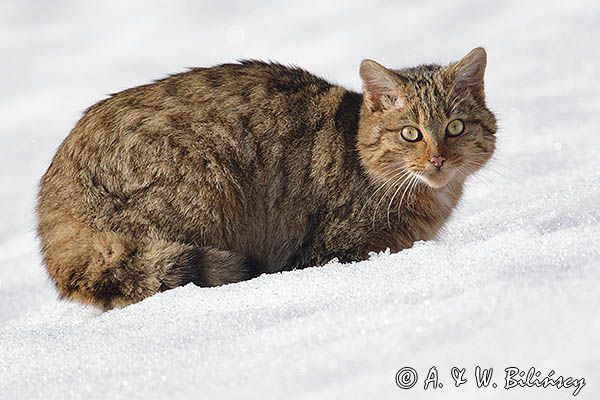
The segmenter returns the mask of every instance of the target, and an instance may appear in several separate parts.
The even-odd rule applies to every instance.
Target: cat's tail
[[[80,222],[67,218],[63,214],[59,218],[46,215],[39,218],[38,229],[43,259],[61,297],[95,305],[107,310],[132,304],[156,293],[192,282],[199,286],[213,286],[245,280],[254,276],[252,263],[246,258],[233,252],[218,249],[211,247],[197,247],[187,244],[147,238],[133,238],[110,231],[98,231]]]

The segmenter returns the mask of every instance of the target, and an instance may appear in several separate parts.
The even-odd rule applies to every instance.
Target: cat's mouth
[[[436,168],[424,171],[424,172],[418,175],[421,180],[432,188],[437,189],[441,188],[445,186],[451,181],[457,171],[453,169],[445,167],[440,169]]]

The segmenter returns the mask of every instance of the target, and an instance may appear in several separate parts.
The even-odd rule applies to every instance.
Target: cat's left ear
[[[471,51],[458,62],[450,65],[447,69],[446,73],[453,83],[455,90],[462,91],[469,91],[473,94],[475,98],[481,101],[485,101],[484,86],[484,76],[487,63],[487,58],[486,51],[481,47],[477,47]]]

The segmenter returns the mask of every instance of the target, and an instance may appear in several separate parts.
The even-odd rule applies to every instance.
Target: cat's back
[[[211,94],[219,98],[239,97],[250,103],[254,101],[271,101],[286,98],[291,101],[294,97],[309,100],[313,97],[322,95],[335,86],[327,81],[301,68],[274,63],[252,60],[245,60],[237,63],[222,64],[214,67],[206,68],[197,68],[185,73],[174,76],[181,78],[180,82],[199,94]],[[170,77],[164,81],[168,82]]]
[[[348,91],[302,69],[279,64],[249,60],[206,68],[195,68],[148,84],[135,87],[116,93],[90,107],[75,127],[63,145],[67,146],[71,143],[80,147],[82,142],[100,146],[129,138],[136,134],[180,137],[184,135],[209,133],[213,136],[223,135],[237,137],[250,133],[258,137],[268,133],[271,138],[299,131],[309,132],[331,117]],[[218,126],[224,129],[204,129],[207,125]],[[92,151],[98,151],[93,145]]]
[[[193,112],[210,111],[214,113],[220,111],[238,114],[247,112],[258,113],[267,111],[282,112],[275,107],[281,107],[287,104],[297,106],[301,103],[308,108],[315,105],[315,99],[324,95],[336,86],[323,79],[300,68],[253,60],[248,60],[237,63],[223,64],[206,68],[195,68],[183,73],[175,74],[147,85],[143,85],[119,92],[89,109],[94,112],[103,109],[123,112],[129,109],[150,108],[156,111],[194,108]]]

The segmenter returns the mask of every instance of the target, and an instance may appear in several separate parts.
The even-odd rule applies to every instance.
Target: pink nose
[[[430,160],[431,163],[437,168],[441,168],[443,164],[446,159],[444,156],[436,155],[438,156],[432,156]]]

